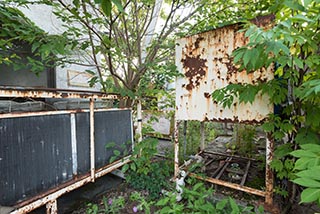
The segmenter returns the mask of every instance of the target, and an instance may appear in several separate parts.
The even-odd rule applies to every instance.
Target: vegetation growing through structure
[[[209,1],[205,0],[185,1],[166,1],[169,10],[158,13],[157,5],[162,0],[84,0],[62,1],[36,0],[32,1],[22,0],[5,0],[0,3],[0,64],[12,65],[17,69],[24,65],[37,74],[47,65],[69,63],[95,67],[99,74],[91,79],[91,84],[101,83],[105,92],[117,92],[132,99],[121,100],[120,106],[132,106],[135,98],[145,96],[159,96],[159,94],[166,94],[165,85],[179,75],[173,63],[174,39],[179,36],[197,32],[241,20],[247,20],[268,11],[276,15],[275,25],[267,30],[248,24],[245,35],[250,39],[248,45],[235,51],[233,55],[235,64],[249,72],[271,66],[276,66],[275,79],[267,82],[260,82],[254,85],[238,85],[234,84],[213,93],[212,97],[226,107],[230,106],[234,100],[232,96],[238,96],[240,102],[251,103],[259,93],[268,94],[272,103],[277,107],[278,111],[271,115],[262,127],[278,141],[272,166],[276,173],[280,184],[278,191],[287,198],[284,204],[294,204],[301,191],[301,202],[315,202],[320,204],[320,180],[318,175],[320,164],[319,132],[320,128],[320,61],[319,42],[320,4],[319,0],[243,0]],[[153,176],[164,178],[168,176],[168,170],[152,160],[156,143],[151,139],[146,139],[147,144],[141,143],[134,152],[136,159],[132,159],[132,163],[126,165],[124,170],[129,172],[128,181],[139,188],[149,188],[150,193],[158,196],[160,190],[165,186],[161,179],[155,184],[147,179]],[[190,204],[195,203],[194,211],[198,211],[205,207],[218,210],[227,206],[230,212],[240,210],[231,199],[208,206],[208,201],[197,194],[202,188],[201,184],[195,184],[193,190],[187,191],[184,197],[186,204],[176,202],[170,192],[158,205],[163,212],[191,212]],[[53,6],[55,15],[64,23],[60,36],[49,35],[38,28],[14,7],[19,6],[31,6],[36,4]],[[23,56],[18,53],[21,44],[30,46],[33,57],[26,58],[27,63],[18,63]],[[71,56],[76,52],[89,58],[86,62],[77,61]],[[153,28],[154,17],[160,17],[163,22],[159,29]],[[193,123],[189,129],[192,134],[198,124]],[[194,135],[192,141],[197,142],[200,136]],[[92,214],[100,209],[93,205]],[[86,72],[96,75],[91,69]],[[146,210],[149,203],[143,203]],[[116,150],[114,156],[121,155]],[[183,15],[181,11],[189,11]],[[143,183],[140,176],[147,182]]]
[[[267,82],[260,82],[254,85],[247,84],[243,85],[233,84],[213,92],[213,99],[228,107],[233,101],[233,96],[239,97],[239,102],[252,103],[258,93],[268,94],[277,111],[269,116],[268,120],[263,125],[264,130],[272,134],[276,142],[275,158],[272,163],[272,167],[280,180],[288,183],[287,188],[281,191],[286,197],[286,204],[292,204],[298,201],[305,202],[315,202],[320,203],[320,183],[319,177],[315,177],[311,172],[320,168],[319,154],[320,102],[319,96],[320,88],[320,64],[319,45],[320,1],[280,1],[270,9],[276,16],[276,22],[273,28],[267,30],[259,28],[254,25],[248,25],[245,35],[249,38],[249,43],[244,47],[237,49],[233,54],[235,63],[248,72],[276,65],[275,79]],[[301,199],[297,199],[301,191]],[[227,93],[229,98],[223,97]]]

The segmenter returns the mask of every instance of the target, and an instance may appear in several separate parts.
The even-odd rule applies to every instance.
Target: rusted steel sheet
[[[236,25],[231,25],[225,27],[184,38],[178,39],[176,49],[176,64],[177,68],[184,76],[177,79],[176,84],[176,102],[177,120],[217,121],[259,122],[263,120],[269,113],[273,111],[273,106],[270,104],[268,96],[257,95],[257,98],[253,104],[239,104],[236,100],[233,104],[230,109],[222,107],[212,100],[211,93],[230,84],[244,83],[255,84],[258,82],[265,82],[273,78],[273,69],[271,65],[268,69],[262,69],[249,74],[244,70],[239,72],[237,67],[233,63],[232,51],[248,43],[242,32],[238,32],[240,26]]]
[[[263,191],[248,187],[239,185],[240,184],[236,184],[228,182],[213,178],[208,177],[204,177],[197,175],[193,173],[188,174],[192,177],[194,177],[200,180],[206,181],[211,183],[216,184],[227,187],[238,190],[252,194],[264,197],[266,196],[266,193]]]
[[[18,88],[0,87],[0,96],[3,97],[18,97],[39,98],[93,98],[114,99],[119,99],[119,96],[115,94],[109,94],[97,92],[82,91],[74,90],[70,90],[50,89],[46,89],[40,88],[42,89],[30,88]]]

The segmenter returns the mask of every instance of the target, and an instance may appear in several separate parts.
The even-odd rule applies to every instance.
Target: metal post
[[[180,121],[177,121],[175,118],[174,138],[174,180],[176,180],[179,174],[179,125]]]
[[[90,118],[90,155],[91,173],[91,181],[94,182],[95,180],[95,153],[94,136],[94,99],[92,98],[90,98],[90,114],[89,112]]]
[[[272,160],[273,156],[274,145],[274,141],[271,135],[272,134],[267,134],[266,143],[266,171],[265,175],[266,187],[266,192],[265,203],[269,205],[272,205],[273,203],[273,183],[274,178],[273,173],[271,169],[270,164]]]
[[[203,121],[200,123],[200,133],[201,137],[200,142],[200,149],[202,152],[205,148],[205,128],[204,124],[205,125]]]
[[[72,157],[73,175],[76,175],[77,173],[78,168],[77,161],[77,147],[76,130],[76,123],[75,114],[73,113],[70,114],[71,132],[71,139]]]
[[[47,203],[46,206],[46,214],[55,214],[59,213],[57,211],[57,200],[55,200],[57,199],[53,200]]]
[[[138,142],[141,142],[142,140],[142,108],[141,101],[142,100],[138,99],[137,108],[137,133],[139,137],[138,138]]]

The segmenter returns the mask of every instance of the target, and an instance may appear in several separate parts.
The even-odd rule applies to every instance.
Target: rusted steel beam
[[[90,98],[90,110],[89,114],[90,118],[90,163],[91,169],[90,167],[91,173],[91,181],[94,182],[95,180],[95,147],[94,130],[94,99],[92,98]]]
[[[84,112],[88,112],[91,110],[85,109],[78,109],[76,110],[65,110],[51,111],[47,111],[29,112],[18,112],[6,113],[0,114],[0,119],[9,118],[27,117],[38,116],[56,115],[61,114],[70,114]],[[118,110],[128,110],[128,108],[114,109],[116,108],[111,108],[109,109],[95,109],[95,112],[101,112]]]
[[[240,184],[242,186],[245,184],[246,180],[249,170],[251,163],[250,159],[247,163],[244,175],[243,174],[242,180]]]
[[[83,91],[73,90],[49,89],[45,89],[41,88],[42,89],[28,88],[16,88],[0,87],[0,97],[18,97],[39,98],[90,98],[111,99],[119,99],[120,96],[116,94],[109,94],[98,92]]]
[[[223,153],[217,152],[207,151],[203,151],[204,154],[210,154],[214,155],[225,156],[235,158],[241,159],[248,160],[256,161],[256,159],[252,158],[243,157],[235,155],[231,155]]]
[[[265,174],[266,190],[266,196],[265,200],[266,204],[271,205],[273,204],[273,190],[274,176],[270,165],[273,158],[274,145],[274,141],[271,134],[269,133],[266,138],[266,170]]]
[[[9,214],[23,214],[28,213],[42,206],[55,200],[64,194],[72,191],[86,184],[87,183],[91,182],[91,176],[92,175],[89,174],[79,177],[74,180],[70,181],[50,190],[42,194],[28,200],[22,202],[16,205],[16,209]],[[130,157],[132,156],[127,156],[117,161],[104,167],[99,169],[95,174],[95,178],[98,178],[105,175],[118,168],[129,162],[130,162]]]
[[[266,196],[266,193],[263,191],[248,187],[239,185],[240,184],[236,184],[228,182],[213,178],[205,177],[200,176],[193,173],[190,173],[189,175],[196,178],[200,180],[206,181],[211,183],[216,184],[230,188],[245,192],[256,195],[264,197]]]
[[[224,160],[224,164],[220,165],[213,173],[211,176],[213,177],[217,176],[215,175],[218,174],[223,167],[224,167],[225,163],[231,160],[231,159],[232,158],[228,157]]]
[[[232,157],[231,157],[227,158],[227,159],[224,164],[221,170],[217,176],[214,178],[219,179],[220,178],[228,166],[230,162],[232,159]]]

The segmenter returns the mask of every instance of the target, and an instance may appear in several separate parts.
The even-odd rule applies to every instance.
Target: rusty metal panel
[[[270,104],[268,96],[257,95],[255,102],[251,104],[239,104],[236,100],[230,108],[223,108],[223,107],[212,101],[211,94],[213,91],[224,87],[233,83],[247,83],[254,84],[260,81],[267,81],[273,79],[273,68],[259,70],[249,74],[245,71],[239,72],[237,68],[233,63],[232,52],[247,43],[243,33],[238,32],[240,26],[236,25],[231,25],[225,27],[184,38],[178,39],[176,49],[176,63],[177,69],[185,76],[177,79],[176,84],[176,119],[181,120],[216,121],[221,121],[258,122],[264,119],[269,113],[273,111],[273,106]]]

